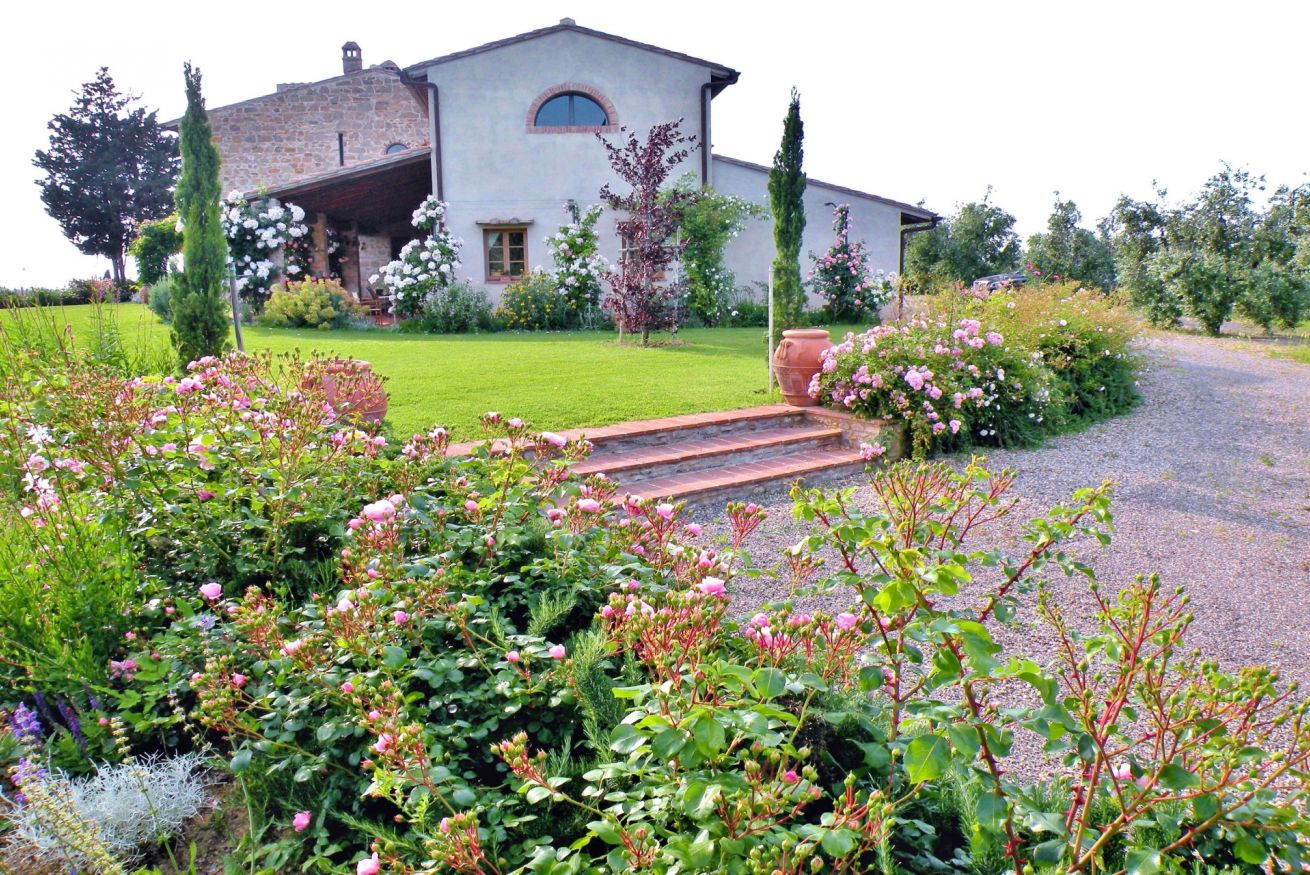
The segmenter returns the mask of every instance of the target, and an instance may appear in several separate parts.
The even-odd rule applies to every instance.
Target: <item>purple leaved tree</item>
[[[680,132],[681,119],[652,126],[643,145],[635,133],[621,127],[620,132],[627,135],[626,143],[616,145],[597,134],[607,153],[609,162],[622,181],[632,187],[629,194],[616,194],[607,183],[600,191],[600,199],[611,209],[627,215],[616,224],[623,246],[618,270],[609,274],[610,292],[606,299],[622,335],[624,331],[641,334],[642,345],[648,345],[651,331],[665,328],[676,331],[679,320],[682,281],[672,282],[665,279],[665,270],[679,257],[684,245],[676,236],[682,208],[693,194],[675,189],[660,190],[674,168],[699,147],[695,137]]]

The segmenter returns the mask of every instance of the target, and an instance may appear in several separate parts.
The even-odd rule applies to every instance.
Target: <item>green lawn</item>
[[[476,437],[478,416],[491,409],[523,418],[544,429],[605,425],[621,421],[757,405],[778,399],[766,393],[765,337],[763,329],[689,329],[679,332],[680,345],[665,347],[619,346],[609,332],[516,333],[446,336],[408,335],[385,331],[338,331],[292,330],[245,327],[246,350],[322,352],[367,360],[386,379],[390,398],[389,422],[402,436],[438,423],[447,426],[458,439]],[[123,304],[104,308],[111,312],[126,346],[167,343],[168,331],[144,305]],[[87,306],[52,310],[79,336],[93,330],[93,307]],[[835,338],[846,328],[834,328]]]

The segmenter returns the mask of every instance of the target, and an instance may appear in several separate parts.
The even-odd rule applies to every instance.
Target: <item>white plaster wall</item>
[[[849,204],[851,208],[851,240],[864,240],[870,270],[898,271],[899,257],[900,209],[878,201],[831,189],[809,181],[804,194],[806,221],[800,258],[802,278],[807,275],[813,264],[808,253],[822,254],[830,247],[835,235],[832,229],[833,208],[825,203]],[[734,272],[739,287],[756,282],[767,283],[769,269],[776,252],[771,216],[761,220],[750,222],[746,230],[725,247],[725,266]],[[714,186],[719,193],[735,195],[768,208],[767,171],[717,159],[712,161]],[[815,295],[810,295],[810,305],[817,306],[823,302]]]
[[[529,219],[527,267],[552,267],[543,239],[567,220],[562,206],[570,197],[583,206],[599,202],[598,191],[608,181],[621,193],[627,186],[618,182],[594,133],[527,133],[527,110],[544,90],[565,83],[580,83],[598,90],[613,104],[619,122],[643,137],[651,125],[683,117],[682,132],[700,137],[701,85],[710,81],[710,68],[567,30],[428,68],[428,79],[439,87],[444,196],[449,204],[448,225],[464,242],[462,275],[497,298],[502,285],[486,284],[480,220]],[[602,253],[614,263],[619,247],[612,213],[605,212],[598,225]],[[700,172],[700,152],[694,152],[674,173]],[[612,141],[621,135],[605,134]]]

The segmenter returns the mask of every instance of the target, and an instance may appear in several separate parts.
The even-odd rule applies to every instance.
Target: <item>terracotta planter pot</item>
[[[374,423],[380,422],[384,417],[388,408],[388,398],[380,379],[372,373],[370,363],[365,360],[341,360],[328,362],[322,374],[321,381],[327,400],[338,412]]]
[[[808,392],[811,379],[821,370],[822,354],[832,345],[828,331],[823,329],[794,329],[783,332],[783,339],[774,352],[773,367],[784,400],[790,405],[804,407],[817,406],[818,401],[810,397]]]

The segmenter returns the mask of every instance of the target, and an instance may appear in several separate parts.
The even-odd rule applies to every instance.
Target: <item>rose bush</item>
[[[430,195],[413,213],[412,224],[422,235],[404,245],[398,259],[390,262],[369,279],[375,286],[380,283],[392,298],[394,313],[408,317],[423,315],[430,304],[439,306],[443,291],[455,283],[463,242],[445,227],[447,204]]]
[[[1105,295],[1066,284],[978,293],[973,291],[935,296],[927,313],[899,325],[878,326],[858,335],[851,333],[825,353],[822,370],[811,383],[811,395],[828,405],[866,416],[903,422],[909,430],[915,456],[973,446],[1027,446],[1040,442],[1047,435],[1125,412],[1137,403],[1136,372],[1138,361],[1130,347],[1137,334],[1137,322]]]

